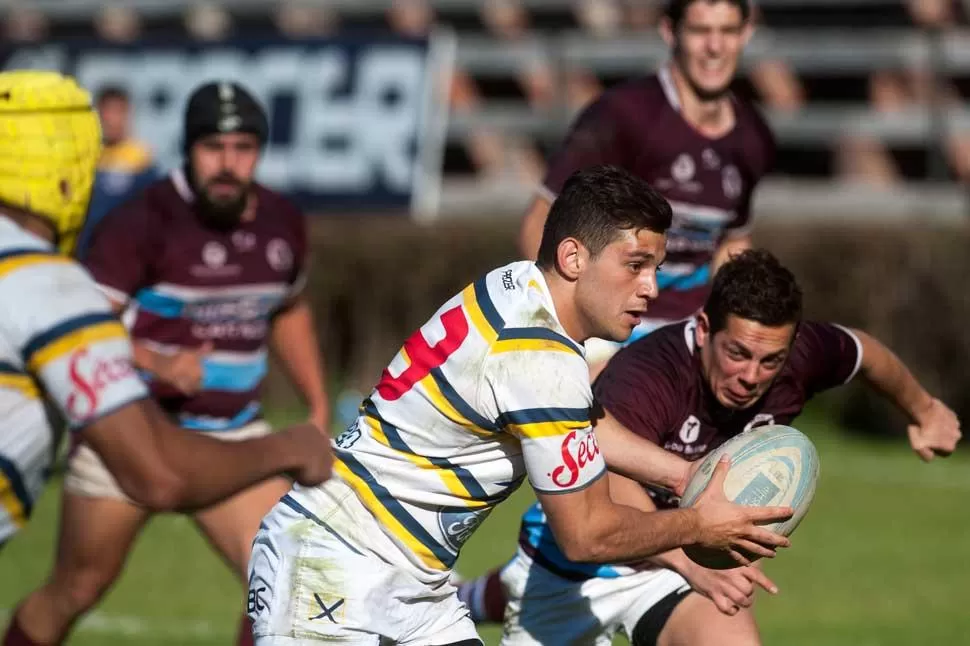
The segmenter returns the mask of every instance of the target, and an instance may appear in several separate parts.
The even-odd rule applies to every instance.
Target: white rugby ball
[[[796,429],[782,425],[770,425],[756,428],[736,436],[707,455],[687,486],[680,502],[680,507],[691,507],[704,490],[718,462],[725,453],[732,459],[724,484],[724,495],[735,504],[754,506],[790,506],[795,514],[787,521],[766,524],[765,527],[781,535],[790,536],[805,516],[814,497],[819,470],[819,457],[815,446],[808,437]],[[714,569],[728,569],[740,566],[726,551],[709,549],[694,545],[686,547],[685,551],[690,558],[702,566]],[[746,557],[753,561],[760,557],[746,552]]]

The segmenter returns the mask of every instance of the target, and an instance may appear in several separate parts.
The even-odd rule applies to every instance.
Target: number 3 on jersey
[[[433,370],[441,366],[451,354],[457,350],[468,335],[469,329],[468,322],[460,305],[443,313],[439,319],[445,331],[445,336],[433,346],[429,345],[419,328],[404,344],[403,351],[411,363],[398,377],[393,377],[387,368],[383,371],[381,379],[376,389],[383,400],[396,401]]]

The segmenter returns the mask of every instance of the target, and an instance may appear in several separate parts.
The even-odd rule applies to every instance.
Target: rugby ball
[[[819,460],[816,448],[808,437],[796,429],[782,425],[770,425],[756,428],[736,436],[707,455],[687,486],[680,502],[681,507],[691,507],[707,485],[714,469],[723,455],[729,455],[731,462],[724,484],[724,495],[735,504],[755,506],[790,506],[795,514],[787,521],[766,524],[765,527],[781,535],[790,536],[805,516],[814,497],[819,470]],[[713,569],[728,569],[740,566],[727,552],[694,545],[683,548],[688,556],[699,565]],[[744,553],[750,561],[758,560],[758,555]]]

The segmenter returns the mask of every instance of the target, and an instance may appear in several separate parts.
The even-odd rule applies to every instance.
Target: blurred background
[[[349,415],[403,340],[444,300],[483,271],[515,258],[517,225],[544,173],[545,165],[577,111],[614,83],[655,70],[669,55],[655,28],[663,6],[659,0],[414,0],[232,1],[130,0],[108,3],[80,0],[0,1],[3,67],[55,67],[74,74],[98,98],[105,130],[116,142],[103,161],[105,207],[142,179],[180,164],[182,104],[195,85],[214,78],[234,78],[249,86],[269,109],[272,133],[259,178],[298,200],[312,219],[315,264],[311,290],[339,411]],[[865,328],[894,348],[930,389],[965,418],[970,411],[966,382],[970,343],[966,277],[970,271],[970,110],[970,0],[759,0],[756,31],[734,90],[759,102],[779,139],[776,166],[754,195],[754,236],[793,268],[805,288],[809,316]],[[970,623],[962,601],[970,556],[964,498],[970,487],[965,457],[923,467],[906,451],[903,419],[860,389],[851,387],[824,399],[799,425],[814,432],[822,452],[823,480],[816,505],[797,537],[802,545],[770,566],[784,593],[759,609],[768,644],[970,644]],[[236,586],[181,518],[170,518],[147,534],[119,588],[71,643],[231,643]],[[0,607],[7,607],[38,581],[51,557],[57,495],[51,487],[33,525],[0,559]],[[459,569],[470,575],[502,562],[514,549],[517,515],[531,495],[525,491],[492,517],[464,554]],[[281,422],[300,414],[288,387],[274,375],[265,396]]]

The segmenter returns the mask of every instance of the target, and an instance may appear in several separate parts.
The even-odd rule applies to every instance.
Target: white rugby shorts
[[[116,499],[135,504],[123,491],[96,451],[83,443],[74,449],[68,460],[68,469],[64,484],[65,490],[74,495],[98,498]],[[272,428],[265,420],[256,420],[237,429],[226,431],[192,431],[225,441],[240,441],[264,436],[272,433]]]
[[[336,476],[314,490],[314,511],[310,511],[287,494],[266,516],[255,538],[249,569],[249,616],[253,621],[256,646],[297,646],[324,643],[376,646],[388,643],[404,646],[435,646],[479,638],[466,605],[460,601],[445,572],[440,582],[432,584],[419,580],[397,556],[401,551],[384,533],[378,523],[346,483]]]
[[[691,589],[686,580],[674,571],[660,568],[615,578],[593,578],[583,581],[571,581],[554,574],[535,562],[520,549],[515,556],[501,571],[501,580],[508,598],[501,646],[539,646],[575,644],[594,646],[610,646],[616,632],[621,631],[629,638],[640,619],[654,606],[670,594]]]

